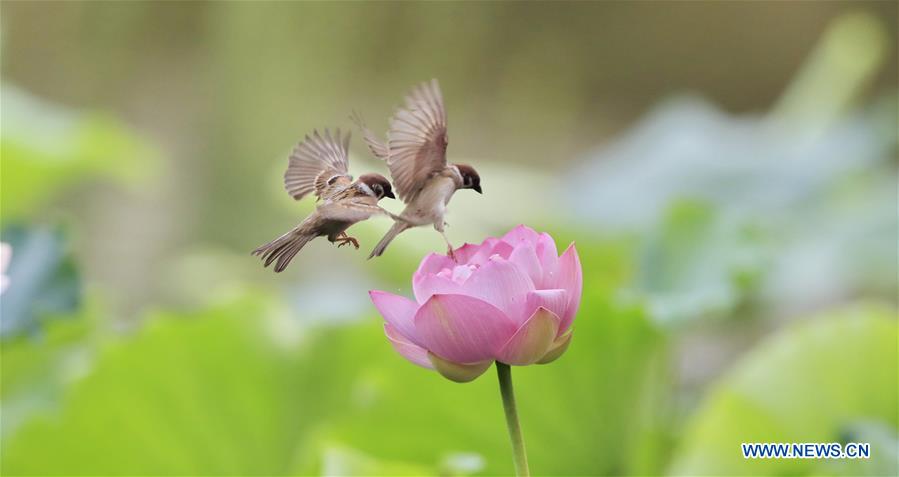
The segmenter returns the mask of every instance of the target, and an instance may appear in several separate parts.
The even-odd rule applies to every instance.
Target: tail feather
[[[301,234],[295,229],[266,244],[259,247],[252,252],[253,255],[261,255],[265,267],[267,267],[276,261],[274,269],[275,272],[280,272],[285,269],[296,254],[310,241],[316,237],[313,235]]]
[[[396,236],[410,227],[408,223],[397,221],[378,243],[369,256],[368,259],[382,255],[390,243]]]

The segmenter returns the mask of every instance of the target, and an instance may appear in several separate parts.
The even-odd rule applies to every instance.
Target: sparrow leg
[[[440,231],[440,232],[444,239],[447,245],[447,254],[453,261],[457,261],[454,253],[454,249],[448,238],[443,230]]]
[[[340,242],[337,247],[339,248],[348,243],[351,243],[354,247],[354,248],[358,250],[360,246],[358,240],[353,237],[348,236],[344,231],[336,238],[335,242]]]

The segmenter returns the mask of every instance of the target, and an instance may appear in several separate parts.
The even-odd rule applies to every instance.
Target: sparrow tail
[[[369,256],[368,259],[382,255],[392,240],[400,233],[410,228],[409,224],[405,222],[397,221],[378,243]]]
[[[272,241],[267,244],[261,246],[252,252],[253,255],[260,255],[266,268],[273,262],[277,261],[274,268],[275,273],[283,271],[298,252],[310,241],[316,236],[312,235],[299,235],[291,231]]]

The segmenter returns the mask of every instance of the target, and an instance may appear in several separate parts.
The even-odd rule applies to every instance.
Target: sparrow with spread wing
[[[405,106],[398,109],[390,121],[386,144],[381,142],[365,125],[360,116],[355,114],[352,118],[363,131],[365,141],[373,155],[386,161],[399,196],[407,205],[394,224],[373,250],[369,258],[382,255],[389,243],[400,233],[412,227],[431,224],[442,235],[448,246],[448,253],[452,255],[453,248],[444,231],[446,206],[457,189],[471,189],[482,194],[479,175],[472,166],[461,164],[448,164],[446,159],[447,137],[447,117],[438,81],[435,79],[417,86],[405,99]]]
[[[356,239],[347,235],[345,231],[352,225],[377,214],[384,214],[396,217],[378,205],[378,201],[384,197],[395,198],[389,181],[379,174],[364,174],[354,181],[348,173],[348,148],[351,134],[342,137],[339,128],[333,138],[327,128],[323,135],[314,130],[311,138],[308,134],[292,151],[284,177],[285,189],[294,199],[299,200],[312,192],[322,202],[310,215],[292,230],[253,251],[253,255],[260,255],[266,267],[276,261],[274,271],[279,272],[284,270],[296,254],[310,241],[317,237],[327,236],[328,240],[341,246],[350,243],[358,250],[359,245]]]

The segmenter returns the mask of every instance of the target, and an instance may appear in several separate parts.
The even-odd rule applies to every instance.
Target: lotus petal
[[[436,274],[446,268],[453,268],[456,264],[452,259],[444,255],[435,253],[430,253],[423,259],[413,277],[413,278],[429,274]]]
[[[527,298],[527,305],[526,309],[528,316],[521,317],[521,322],[527,319],[533,311],[542,306],[555,314],[556,316],[561,317],[567,309],[569,300],[568,291],[560,289],[551,289],[549,290],[536,290],[528,293]]]
[[[543,280],[543,269],[533,246],[529,244],[523,244],[516,247],[509,256],[509,261],[515,264],[530,277],[536,288]]]
[[[513,251],[513,247],[507,243],[499,239],[493,238],[488,238],[481,245],[466,244],[455,252],[456,258],[459,264],[483,265],[492,255],[498,255],[504,258],[508,258]]]
[[[539,307],[534,313],[514,334],[498,353],[497,360],[510,365],[527,365],[532,364],[543,358],[551,347],[558,331],[560,320],[558,316],[545,308]]]
[[[572,322],[578,309],[581,297],[583,282],[581,266],[576,248],[572,243],[559,259],[559,264],[555,275],[553,278],[552,288],[559,288],[567,290],[569,295],[569,301],[568,306],[562,318],[560,329],[563,334],[566,331]]]
[[[571,341],[572,333],[569,328],[569,331],[555,339],[549,350],[546,353],[541,359],[537,361],[537,364],[547,364],[559,358],[567,349]]]
[[[493,257],[482,266],[462,285],[463,293],[467,295],[477,297],[495,306],[504,312],[509,318],[516,319],[525,312],[527,293],[534,290],[533,282],[517,265],[499,257]]]
[[[550,235],[546,233],[541,233],[538,238],[535,250],[542,267],[544,280],[534,284],[539,288],[552,288],[546,283],[547,277],[551,271],[556,271],[559,259],[557,249],[554,241]]]
[[[428,357],[432,364],[433,368],[437,370],[442,376],[455,382],[464,383],[474,380],[486,371],[494,361],[488,360],[476,363],[466,364],[458,363],[444,359],[432,353],[428,353]]]
[[[408,338],[404,336],[388,323],[384,323],[384,330],[385,334],[397,352],[412,363],[433,370],[433,366],[428,358],[428,351],[411,342]]]
[[[514,322],[493,305],[479,299],[463,295],[443,295],[439,294],[431,297],[418,311],[415,317],[415,326],[417,335],[423,347],[447,360],[459,363],[473,363],[493,359],[497,350],[507,341],[517,328]]]
[[[414,320],[415,314],[420,306],[405,297],[378,290],[373,290],[369,292],[372,301],[387,323],[391,325],[396,331],[405,336],[407,340],[415,344],[420,344],[416,336]]]
[[[463,293],[462,287],[452,279],[451,270],[445,269],[445,274],[442,270],[440,274],[419,275],[413,278],[413,292],[417,302],[421,304],[427,302],[434,294],[458,294]]]
[[[537,244],[538,235],[536,231],[529,227],[524,225],[518,225],[503,236],[501,240],[515,247],[525,243],[533,246]]]

